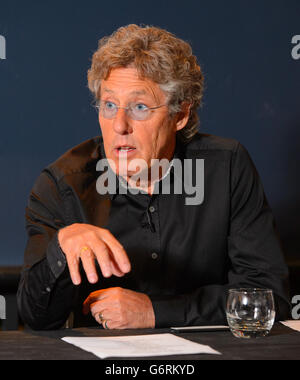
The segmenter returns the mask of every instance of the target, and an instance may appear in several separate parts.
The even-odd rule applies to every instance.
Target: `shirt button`
[[[151,256],[153,260],[156,260],[158,258],[158,254],[154,252],[154,254],[153,252]]]
[[[149,209],[150,212],[153,213],[155,212],[155,207],[154,206],[150,206]]]
[[[58,267],[62,267],[63,264],[62,263],[59,259],[57,262]]]
[[[51,288],[49,287],[47,287],[46,290],[49,294],[51,292]]]

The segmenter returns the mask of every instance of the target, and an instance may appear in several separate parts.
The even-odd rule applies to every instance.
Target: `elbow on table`
[[[67,315],[64,320],[60,320],[51,317],[51,312],[46,310],[42,310],[36,305],[31,306],[27,296],[23,291],[19,288],[17,295],[17,303],[18,313],[21,320],[26,328],[37,331],[50,330],[54,330],[61,329],[64,325],[67,319]]]

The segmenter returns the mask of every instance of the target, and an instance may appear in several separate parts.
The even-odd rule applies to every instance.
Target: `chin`
[[[133,176],[137,174],[143,174],[148,173],[149,170],[151,166],[150,166],[144,158],[135,157],[135,158],[124,160],[113,160],[116,168],[116,174],[119,175],[126,177],[126,176],[130,177]],[[142,162],[139,161],[142,160]]]

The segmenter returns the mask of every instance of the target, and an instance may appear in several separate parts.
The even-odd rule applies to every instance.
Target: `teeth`
[[[125,150],[126,151],[134,149],[135,148],[127,147],[122,147],[118,149],[121,150]]]

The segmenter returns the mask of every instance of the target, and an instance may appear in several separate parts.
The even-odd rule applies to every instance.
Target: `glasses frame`
[[[123,107],[119,106],[112,102],[116,107],[116,111],[114,116],[110,118],[109,117],[105,117],[102,113],[102,116],[106,119],[111,120],[115,118],[116,117],[119,110],[120,109],[124,109],[126,114],[130,119],[138,121],[142,121],[147,120],[147,117],[145,117],[145,119],[132,118],[129,113],[131,110],[131,114],[133,112],[132,105],[136,104],[140,104],[138,103],[133,103],[135,102],[130,103],[127,107]],[[161,108],[165,106],[168,106],[168,104],[163,104],[158,106],[152,107],[147,107],[147,111],[152,111]],[[99,114],[101,111],[101,103],[105,102],[107,101],[102,101],[100,100],[96,106],[96,109],[97,107]]]

